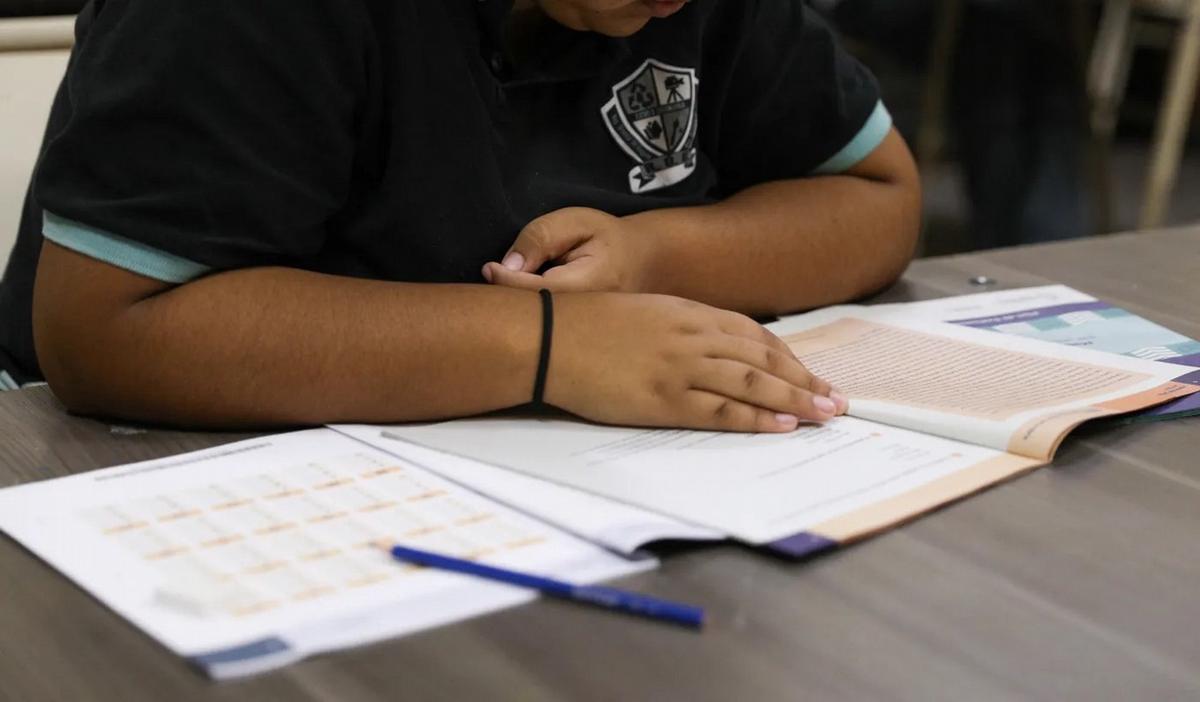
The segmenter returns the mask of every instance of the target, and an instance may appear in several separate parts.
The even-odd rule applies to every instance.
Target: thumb
[[[536,272],[547,263],[560,258],[592,237],[596,211],[585,208],[568,208],[552,212],[535,219],[525,226],[502,261],[502,267],[515,272]]]

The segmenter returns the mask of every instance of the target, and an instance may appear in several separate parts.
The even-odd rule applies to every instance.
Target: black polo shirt
[[[571,31],[535,13],[509,18],[509,0],[95,0],[79,16],[76,48],[56,100],[15,252],[0,288],[0,368],[20,381],[39,377],[30,325],[31,286],[41,237],[160,281],[181,282],[219,270],[274,264],[375,279],[438,282],[481,282],[481,265],[503,255],[524,223],[567,205],[592,207],[614,214],[715,201],[758,182],[845,170],[874,150],[891,126],[870,73],[840,49],[826,25],[800,0],[695,0],[677,13],[624,40]]]

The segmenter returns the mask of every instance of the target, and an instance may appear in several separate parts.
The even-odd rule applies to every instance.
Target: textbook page
[[[426,469],[519,511],[551,524],[584,539],[629,556],[636,555],[642,547],[654,541],[667,540],[718,541],[728,537],[724,533],[581,490],[473,460],[434,450],[397,439],[384,428],[370,425],[335,425],[331,428]]]
[[[719,531],[738,539],[799,556],[862,537],[1043,463],[979,446],[843,416],[823,425],[806,425],[789,434],[749,434],[613,427],[563,419],[478,418],[424,425],[399,425],[385,429],[386,434],[411,442],[577,488]]]
[[[1189,338],[1137,315],[1067,286],[1052,285],[1030,288],[997,291],[925,301],[872,307],[894,309],[908,316],[950,323],[1142,359],[1160,361],[1192,368],[1200,368],[1200,341]],[[1140,412],[1130,417],[1134,421],[1169,419],[1200,414],[1200,392]]]
[[[529,590],[394,562],[375,543],[398,543],[583,583],[653,568],[654,560],[629,561],[464,489],[421,468],[332,431],[321,429],[261,438],[160,460],[128,465],[0,490],[0,528],[90,593],[177,654],[218,679],[246,675],[278,667],[319,652],[360,645],[448,623],[529,601],[537,595]]]
[[[850,399],[850,415],[1048,461],[1068,432],[1086,420],[1144,409],[1200,391],[1200,385],[1175,380],[1187,376],[1187,368],[992,333],[972,328],[910,318],[899,308],[838,307],[785,319],[771,325],[813,373],[829,381]]]

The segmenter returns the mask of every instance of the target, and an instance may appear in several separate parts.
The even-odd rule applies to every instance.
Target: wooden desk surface
[[[851,548],[796,565],[730,545],[672,553],[658,571],[625,581],[639,590],[705,604],[713,623],[701,634],[545,601],[403,639],[317,658],[256,679],[219,685],[209,682],[8,538],[0,540],[0,700],[288,700],[654,699],[669,700],[1197,700],[1200,694],[1200,418],[1085,432],[1069,439],[1053,465]],[[920,261],[884,299],[894,301],[978,292],[966,282],[974,275],[990,275],[1003,288],[1061,281],[1200,339],[1200,229],[1115,237]],[[213,446],[243,436],[165,432],[129,434],[89,420],[66,417],[47,390],[0,394],[0,486]]]

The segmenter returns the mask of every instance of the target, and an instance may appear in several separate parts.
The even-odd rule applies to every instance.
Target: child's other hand
[[[545,288],[555,292],[645,292],[652,242],[647,232],[636,231],[630,221],[594,209],[582,208],[565,208],[547,214],[529,223],[520,233],[501,263],[490,262],[483,267],[483,275],[488,282],[508,287],[535,290]]]
[[[803,422],[822,422],[846,411],[848,403],[823,380],[812,375],[779,338],[746,316],[678,298],[648,294],[576,293],[556,296],[554,333],[545,398],[548,403],[593,421],[615,424],[749,432],[788,432]]]

